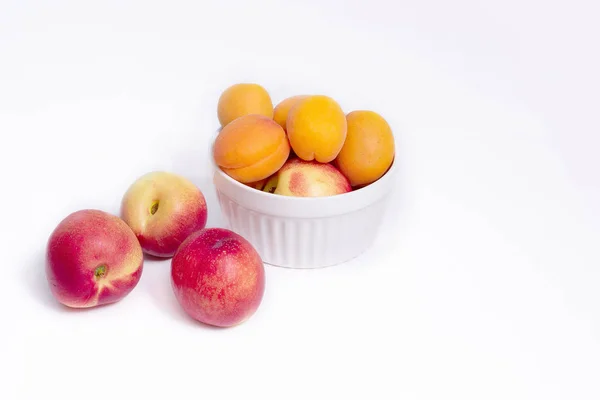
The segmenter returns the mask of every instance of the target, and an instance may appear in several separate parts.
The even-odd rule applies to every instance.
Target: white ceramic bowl
[[[387,201],[395,184],[396,167],[395,162],[384,176],[370,185],[348,193],[333,196],[312,198],[283,196],[260,191],[244,185],[225,174],[214,162],[211,143],[210,159],[213,169],[213,181],[226,227],[246,238],[257,250],[265,263],[277,266],[293,268],[316,268],[336,265],[353,259],[369,248],[377,234],[387,207]]]

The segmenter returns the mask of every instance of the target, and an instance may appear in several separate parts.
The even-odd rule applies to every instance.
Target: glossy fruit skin
[[[263,298],[265,287],[265,273],[263,263],[255,248],[244,238],[235,232],[222,228],[206,228],[191,235],[180,247],[171,261],[171,282],[176,299],[187,314],[194,319],[206,324],[221,327],[231,327],[242,323],[252,316],[258,308]]]
[[[172,257],[181,243],[192,233],[205,227],[208,216],[207,204],[203,192],[193,183],[188,179],[180,175],[165,171],[155,171],[143,175],[131,184],[124,195],[121,202],[121,217],[133,231],[138,239],[144,252],[153,256],[165,258]]]
[[[45,272],[52,295],[61,303],[72,308],[90,308],[120,301],[134,289],[140,280],[143,268],[143,253],[140,245],[131,229],[118,217],[101,210],[83,209],[72,213],[65,217],[55,228],[47,240]]]
[[[277,172],[277,181],[269,184],[276,184],[275,194],[298,197],[320,197],[337,195],[350,192],[352,188],[347,178],[334,166],[328,163],[320,163],[316,161],[306,161],[299,158],[292,158]]]

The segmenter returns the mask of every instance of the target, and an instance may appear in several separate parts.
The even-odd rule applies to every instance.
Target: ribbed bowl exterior
[[[386,208],[387,196],[359,210],[328,217],[310,218],[298,218],[264,214],[239,204],[217,189],[217,193],[221,210],[228,228],[246,238],[257,250],[265,263],[277,266],[293,268],[317,268],[335,265],[355,258],[369,248],[375,238]]]
[[[378,180],[363,188],[339,195],[311,198],[283,196],[260,191],[236,181],[223,172],[214,162],[211,145],[209,158],[213,176],[213,182],[226,227],[246,238],[256,249],[265,263],[281,267],[296,268],[318,268],[336,265],[351,260],[367,250],[374,241],[386,212],[390,196],[396,183],[395,178],[397,167],[395,161],[387,172]]]

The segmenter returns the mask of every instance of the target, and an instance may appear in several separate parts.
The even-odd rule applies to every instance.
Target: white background
[[[62,399],[206,398],[343,399],[353,395],[363,399],[600,399],[600,160],[599,3],[592,1],[396,1],[121,1],[3,0],[0,4],[0,71],[1,261],[0,399],[41,399],[55,394]],[[396,135],[401,169],[393,203],[374,247],[349,264],[320,270],[300,271],[267,267],[267,287],[262,305],[250,320],[234,329],[211,329],[193,322],[181,312],[170,289],[169,262],[148,261],[136,291],[116,305],[82,312],[67,311],[50,296],[43,273],[45,240],[57,223],[70,212],[90,206],[116,213],[124,191],[137,176],[159,168],[184,174],[200,186],[209,201],[209,226],[220,226],[221,218],[206,166],[207,139],[217,127],[216,104],[219,94],[230,84],[251,80],[268,88],[275,103],[292,94],[321,93],[335,97],[347,111],[366,107],[386,116]]]

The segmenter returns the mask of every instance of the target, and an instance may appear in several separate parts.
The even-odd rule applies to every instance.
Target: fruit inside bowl
[[[213,180],[226,226],[247,239],[257,250],[265,263],[292,268],[315,268],[335,265],[352,259],[369,248],[376,236],[395,182],[395,143],[391,128],[382,116],[373,111],[355,110],[346,114],[337,102],[329,96],[304,94],[288,97],[275,106],[272,114],[265,112],[262,100],[254,106],[252,96],[241,96],[234,102],[228,93],[227,102],[238,107],[235,119],[221,125],[214,138],[210,152],[214,175]]]
[[[219,100],[218,111],[221,128],[214,142],[211,155],[216,165],[231,178],[252,188],[276,195],[299,197],[317,197],[341,195],[367,186],[378,180],[390,169],[395,157],[395,142],[391,127],[380,114],[369,110],[355,110],[345,114],[341,106],[331,97],[319,94],[314,95],[302,94],[294,95],[284,99],[274,107],[267,91],[257,84],[236,84],[226,89]]]

